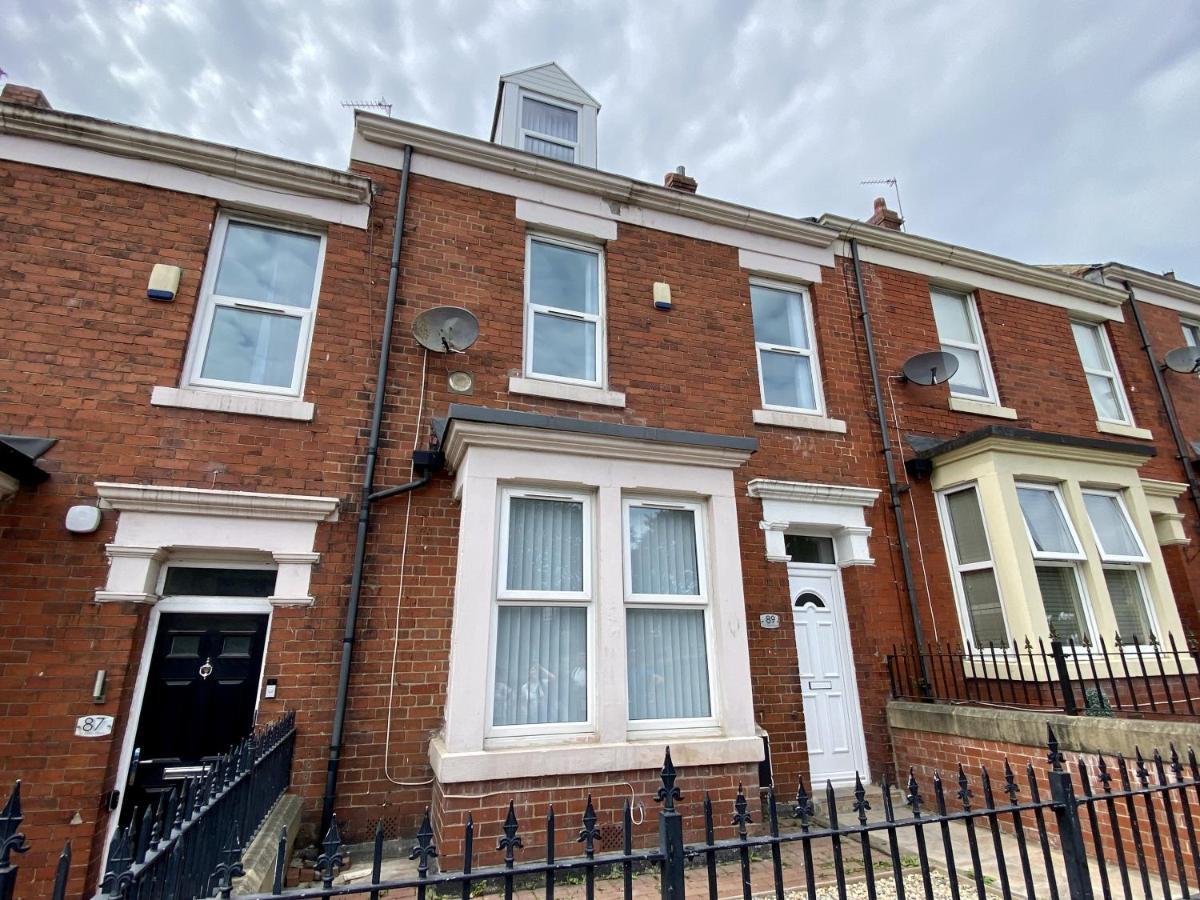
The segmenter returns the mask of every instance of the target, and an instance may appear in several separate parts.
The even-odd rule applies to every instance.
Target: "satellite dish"
[[[952,378],[959,368],[959,359],[952,354],[941,351],[933,351],[919,354],[912,357],[903,364],[902,371],[905,379],[914,383],[925,386],[942,384]]]
[[[443,306],[426,310],[418,315],[413,324],[413,336],[424,347],[435,352],[444,352],[463,353],[477,340],[479,333],[478,319],[469,311],[458,307]]]
[[[1200,347],[1184,346],[1172,350],[1167,353],[1164,360],[1165,366],[1176,373],[1189,374],[1200,372]]]

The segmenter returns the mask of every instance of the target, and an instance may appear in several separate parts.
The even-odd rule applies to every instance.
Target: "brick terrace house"
[[[598,103],[553,63],[502,77],[490,141],[360,112],[345,173],[56,111],[36,92],[8,86],[0,110],[4,391],[0,551],[5,775],[25,778],[32,868],[45,872],[65,837],[75,840],[78,884],[95,881],[107,835],[176,774],[287,707],[298,710],[300,740],[292,778],[310,826],[334,808],[353,838],[366,836],[378,818],[405,835],[431,805],[444,867],[461,863],[457,825],[473,811],[481,846],[494,839],[510,796],[526,821],[594,794],[603,824],[651,794],[664,747],[721,803],[741,784],[880,778],[892,768],[885,653],[913,639],[1002,644],[1026,637],[1179,634],[1197,625],[1196,493],[1189,438],[1200,439],[1193,375],[1164,374],[1165,405],[1154,368],[1166,350],[1200,342],[1200,288],[1119,265],[1038,267],[905,233],[881,200],[870,220],[791,218],[706,197],[682,170],[653,186],[596,168]],[[447,305],[476,315],[480,337],[463,353],[426,352],[411,336],[417,315]],[[950,382],[925,387],[899,377],[914,353],[942,349],[960,363]],[[374,452],[371,425],[393,273],[395,307]],[[111,735],[76,736],[78,718],[111,714]],[[404,496],[362,499],[398,484]]]

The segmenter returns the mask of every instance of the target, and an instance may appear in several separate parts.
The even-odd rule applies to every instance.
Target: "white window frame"
[[[514,739],[513,743],[529,743],[525,739],[552,736],[593,734],[596,729],[596,704],[595,685],[597,640],[593,580],[595,548],[593,543],[594,495],[584,491],[532,486],[502,486],[500,490],[500,516],[498,523],[496,574],[489,623],[489,650],[484,737],[494,746],[503,746],[505,737]],[[586,609],[587,685],[586,700],[587,714],[585,721],[518,725],[494,725],[494,714],[499,610],[501,606],[527,607],[544,606]],[[583,503],[583,590],[578,592],[511,591],[506,588],[511,499],[516,497]]]
[[[605,257],[603,245],[588,243],[538,231],[530,231],[526,233],[524,295],[525,318],[524,329],[524,372],[526,378],[575,385],[604,388],[607,383]],[[532,260],[532,247],[535,242],[555,245],[595,254],[598,260],[597,271],[597,314],[591,314],[557,307],[534,304],[531,300]],[[536,322],[538,313],[556,317],[596,323],[596,378],[592,380],[538,373],[533,370],[533,356]]]
[[[704,616],[706,662],[710,716],[705,717],[662,719],[632,719],[627,708],[625,713],[628,731],[634,733],[686,731],[696,729],[712,729],[720,724],[717,665],[714,643],[712,605],[710,601],[708,571],[709,559],[705,503],[655,495],[632,494],[622,497],[622,546],[624,589],[623,616],[631,609],[659,609],[666,610],[701,609]],[[694,517],[696,536],[698,595],[635,594],[632,589],[632,569],[630,535],[630,509],[634,507],[692,510]],[[621,648],[628,692],[628,643]]]
[[[1196,347],[1200,347],[1200,322],[1185,319],[1181,319],[1181,328],[1186,346]]]
[[[569,147],[572,151],[572,162],[579,163],[580,142],[579,137],[582,127],[582,107],[562,100],[528,90],[523,88],[520,92],[517,114],[517,124],[520,150],[556,162],[563,162],[526,149],[526,136],[562,147]],[[524,119],[523,112],[525,99],[531,99],[544,104],[573,112],[576,116],[576,127],[577,139],[573,142],[530,129],[526,129],[523,124]]]
[[[1092,397],[1098,420],[1123,425],[1133,425],[1133,418],[1123,382],[1115,360],[1107,330],[1101,323],[1075,319],[1071,321],[1072,329],[1079,327],[1088,329],[1099,335],[1099,344],[1102,355],[1109,366],[1108,370],[1089,367],[1084,361],[1080,352],[1080,363],[1085,375],[1093,375],[1108,379],[1113,383],[1121,418],[1112,418],[1101,414],[1100,408],[1089,382],[1089,393]]]
[[[802,304],[805,325],[810,345],[807,349],[791,345],[776,344],[755,340],[756,361],[761,401],[764,409],[801,413],[820,416],[825,416],[825,404],[815,330],[811,297],[807,288],[800,285],[754,277],[749,280],[750,288],[757,287],[798,295]],[[767,403],[761,360],[763,351],[775,352],[809,358],[812,377],[815,407],[796,407]],[[753,328],[753,310],[751,306],[751,316]]]
[[[933,294],[938,293],[959,298],[963,301],[966,309],[968,323],[975,339],[974,343],[945,338],[938,332],[939,344],[978,353],[987,396],[982,396],[967,392],[955,391],[952,377],[949,382],[951,396],[993,405],[999,405],[998,392],[989,352],[984,337],[975,294],[941,286],[936,284],[930,284],[931,312],[933,304]]]
[[[1081,492],[1085,495],[1089,494],[1114,498],[1129,530],[1132,534],[1140,552],[1140,556],[1132,556],[1107,553],[1085,504],[1085,510],[1099,556],[1102,577],[1105,570],[1112,569],[1132,570],[1137,577],[1148,622],[1152,634],[1157,634],[1159,630],[1158,620],[1145,574],[1145,567],[1150,564],[1150,558],[1143,540],[1130,515],[1122,492],[1093,488],[1083,488]],[[1136,645],[1123,643],[1122,646],[1133,650]],[[1104,584],[1107,590],[1107,578]],[[1151,646],[1147,643],[1141,647]],[[1151,635],[1143,635],[1144,639]],[[1112,603],[1110,595],[1110,607]]]
[[[214,226],[192,333],[185,361],[182,386],[228,392],[263,394],[302,398],[311,352],[312,336],[322,279],[327,237],[324,231],[291,223],[235,212],[221,211]],[[214,291],[230,223],[242,223],[259,227],[317,237],[320,241],[314,273],[311,301],[307,308],[218,295]],[[291,385],[284,387],[237,382],[201,377],[213,321],[218,307],[249,310],[299,319],[301,323],[298,337]]]
[[[977,651],[986,652],[992,649],[976,645],[971,625],[970,610],[961,576],[965,573],[987,570],[992,571],[999,601],[1006,638],[1006,643],[992,652],[998,653],[1008,653],[1011,648],[1009,643],[1013,638],[1007,615],[1007,607],[993,551],[987,518],[977,482],[968,482],[935,493],[936,502],[948,559],[953,576],[952,580],[959,614],[960,628],[964,639]],[[949,507],[948,499],[952,494],[974,490],[990,559],[974,563],[963,563],[959,561],[953,521]]]

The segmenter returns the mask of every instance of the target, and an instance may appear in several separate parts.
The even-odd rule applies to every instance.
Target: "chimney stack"
[[[1173,281],[1177,280],[1174,270],[1170,270],[1162,273],[1162,277]]]
[[[879,197],[874,200],[874,214],[867,220],[867,224],[899,231],[904,221],[897,213],[887,208],[885,198]]]
[[[664,186],[669,189],[675,190],[686,193],[695,194],[697,190],[698,184],[696,180],[686,175],[685,166],[678,166],[674,172],[668,172],[664,179]]]
[[[28,106],[48,110],[52,108],[44,94],[36,88],[15,84],[10,82],[5,85],[0,95],[0,102]]]

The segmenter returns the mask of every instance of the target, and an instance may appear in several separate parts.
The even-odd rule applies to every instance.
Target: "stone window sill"
[[[848,427],[844,421],[821,416],[808,414],[766,409],[755,409],[752,414],[753,420],[756,424],[837,433],[846,433]]]
[[[1019,417],[1015,410],[998,404],[951,396],[949,400],[949,408],[954,411],[1011,420],[1015,420]]]
[[[625,408],[625,394],[600,388],[520,377],[509,377],[509,393],[556,399],[589,404]]]
[[[314,404],[296,399],[237,393],[159,386],[152,389],[151,404],[157,406],[205,410],[300,421],[311,421],[316,413]]]
[[[1103,433],[1120,436],[1145,440],[1153,440],[1153,433],[1148,429],[1131,425],[1097,420],[1096,425],[1097,430]]]

